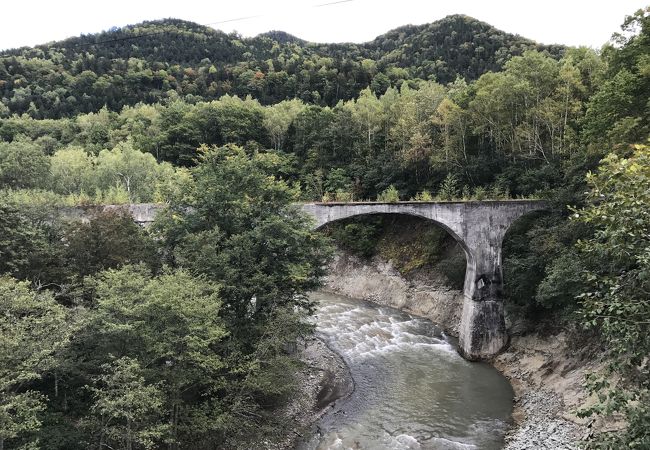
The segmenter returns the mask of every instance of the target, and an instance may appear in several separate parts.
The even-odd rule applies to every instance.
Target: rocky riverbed
[[[580,418],[576,413],[582,408],[595,402],[596,398],[588,394],[583,386],[587,373],[604,371],[605,363],[598,356],[603,351],[596,347],[596,343],[583,335],[567,330],[546,334],[534,333],[512,336],[509,348],[492,362],[510,380],[515,392],[513,419],[514,425],[506,440],[506,449],[514,450],[525,449],[572,449],[580,447],[580,443],[592,435],[607,431],[617,430],[626,425],[622,422],[611,418],[604,419]]]

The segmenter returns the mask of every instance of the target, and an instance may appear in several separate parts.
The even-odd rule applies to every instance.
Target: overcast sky
[[[465,14],[489,23],[505,31],[518,34],[546,44],[557,43],[572,45],[583,45],[600,48],[620,26],[626,16],[647,5],[648,0],[538,0],[534,1],[518,0],[347,0],[337,2],[333,0],[247,0],[243,1],[171,0],[142,1],[134,0],[83,1],[73,0],[36,0],[32,1],[4,0],[1,8],[3,20],[0,29],[0,49],[39,44],[81,34],[98,32],[114,26],[122,26],[143,21],[171,17],[207,24],[228,32],[235,30],[245,36],[252,36],[268,30],[282,30],[307,40],[317,42],[364,42],[400,25],[429,23],[450,14]],[[242,20],[232,20],[251,16],[259,16]]]

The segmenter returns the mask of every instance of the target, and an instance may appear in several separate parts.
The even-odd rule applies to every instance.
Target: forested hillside
[[[266,33],[253,38],[231,35],[197,24],[172,19],[140,24],[35,47],[0,52],[0,116],[26,113],[35,118],[56,118],[97,111],[104,105],[118,112],[122,107],[140,102],[150,103],[181,98],[189,102],[216,99],[226,94],[242,96],[250,95],[265,105],[293,98],[322,106],[333,106],[340,100],[349,100],[358,96],[361,90],[370,87],[375,94],[383,94],[390,85],[398,88],[407,80],[423,79],[447,83],[461,77],[473,81],[485,72],[499,70],[512,57],[532,49],[548,52],[557,59],[565,49],[558,46],[549,47],[503,32],[467,16],[450,16],[429,25],[396,29],[366,44],[321,44],[309,43],[281,32]]]
[[[5,51],[0,61],[0,448],[249,448],[250,440],[286,433],[275,412],[292,396],[295,361],[286,346],[310,331],[304,320],[311,310],[305,292],[318,286],[330,250],[326,237],[314,232],[292,204],[299,201],[401,200],[477,200],[531,197],[548,199],[551,211],[519,220],[503,244],[507,313],[530,321],[591,330],[619,383],[593,377],[589,386],[601,401],[583,414],[614,414],[627,420],[628,428],[592,438],[593,448],[650,448],[649,374],[650,185],[650,10],[643,9],[626,19],[622,33],[602,49],[544,47],[463,16],[451,16],[433,24],[400,28],[365,44],[312,44],[276,30],[249,40],[178,20],[151,22],[31,48]],[[126,215],[100,215],[85,223],[68,223],[57,215],[61,206],[156,201],[169,205],[152,229],[140,230]],[[333,235],[368,254],[380,222],[343,224]]]

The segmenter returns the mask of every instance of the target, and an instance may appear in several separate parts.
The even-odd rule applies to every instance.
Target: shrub
[[[433,197],[429,191],[421,191],[416,194],[416,195],[412,200],[416,201],[427,202],[433,201]]]
[[[339,190],[337,190],[335,194],[335,200],[338,202],[352,202],[353,200],[353,196],[351,192],[347,192]]]
[[[378,195],[377,200],[379,202],[390,203],[394,203],[399,202],[400,198],[399,196],[399,192],[394,185],[391,185]]]
[[[438,193],[438,199],[443,200],[449,201],[458,199],[459,195],[458,180],[456,176],[452,174],[448,174],[441,184],[440,189]]]

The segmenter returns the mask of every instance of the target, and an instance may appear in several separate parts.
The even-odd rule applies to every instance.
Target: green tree
[[[202,148],[199,164],[192,170],[195,181],[189,204],[172,201],[172,207],[162,225],[166,228],[167,242],[172,248],[177,263],[209,277],[222,285],[221,295],[235,319],[247,321],[251,301],[255,302],[255,314],[262,318],[280,304],[302,304],[306,302],[306,292],[318,286],[326,255],[324,238],[310,230],[309,220],[292,204],[299,199],[300,191],[276,175],[286,162],[280,155],[271,153],[258,153],[248,156],[242,148],[235,146]]]
[[[102,375],[96,377],[95,384],[91,390],[94,401],[90,411],[98,420],[99,448],[108,448],[130,450],[141,448],[146,449],[159,448],[167,431],[168,426],[164,422],[163,408],[164,402],[163,392],[159,386],[147,384],[143,375],[143,370],[136,359],[124,357],[107,364],[102,365]]]
[[[607,77],[589,102],[585,119],[584,134],[587,141],[602,145],[641,142],[650,134],[650,107],[647,102],[647,93],[650,89],[650,16],[650,7],[646,7],[627,17],[622,26],[623,33],[613,35],[613,45],[606,46],[603,51],[604,58],[609,64]]]
[[[390,185],[390,186],[380,193],[377,198],[377,202],[391,203],[399,202],[400,198],[399,192],[394,185]]]
[[[237,394],[237,389],[224,378],[228,373],[222,343],[228,334],[220,316],[221,302],[214,284],[183,271],[168,272],[153,278],[143,266],[127,266],[117,270],[106,270],[88,283],[94,292],[97,305],[80,337],[82,341],[82,353],[93,350],[94,360],[91,369],[111,355],[118,359],[128,357],[123,367],[115,366],[102,379],[111,384],[115,377],[125,377],[151,391],[154,396],[137,418],[143,439],[156,440],[162,436],[176,449],[181,442],[187,444],[203,438],[215,439],[224,432],[224,427],[231,426],[224,396]],[[130,394],[117,385],[114,390],[108,384],[105,392],[94,391],[96,395],[95,411],[101,415],[109,414],[119,418],[115,432],[124,440],[129,415],[138,412],[128,408],[129,401],[135,406],[141,393]],[[158,411],[163,411],[168,427],[161,427]],[[160,402],[156,399],[159,391],[163,397]],[[137,359],[140,369],[131,361]]]
[[[91,217],[88,222],[73,222],[67,228],[65,234],[66,245],[64,254],[67,266],[79,278],[97,273],[105,269],[114,268],[129,264],[146,263],[153,271],[159,268],[156,243],[140,226],[136,224],[128,211],[116,209],[97,213]]]
[[[357,124],[366,146],[366,152],[371,153],[372,146],[376,135],[381,129],[383,125],[383,121],[382,106],[375,94],[368,88],[360,92],[358,99],[350,105],[353,117]]]
[[[440,186],[438,193],[436,197],[441,200],[449,201],[458,200],[460,193],[458,178],[454,175],[450,173],[443,181]]]
[[[300,100],[294,99],[289,101],[284,101],[268,107],[264,108],[264,125],[270,136],[273,146],[276,150],[280,150],[283,146],[289,127],[293,122],[301,111],[306,107]]]
[[[40,414],[45,408],[46,398],[30,386],[56,365],[57,355],[67,343],[72,333],[73,328],[70,324],[66,310],[56,303],[49,292],[36,292],[30,289],[28,283],[5,277],[0,277],[0,448],[21,448],[29,443],[35,443],[34,436],[41,424]]]
[[[588,263],[583,277],[584,289],[580,296],[582,317],[586,326],[597,330],[604,340],[609,359],[609,373],[620,378],[617,384],[611,384],[611,377],[599,378],[597,373],[592,377],[591,390],[599,394],[601,403],[583,412],[587,414],[600,413],[605,414],[624,413],[629,424],[625,431],[597,437],[594,448],[645,448],[650,446],[650,369],[647,360],[650,350],[650,233],[650,212],[648,208],[650,201],[650,148],[639,144],[630,158],[622,158],[610,153],[602,162],[598,172],[588,175],[590,204],[575,213],[575,218],[594,227],[596,231],[594,237],[579,243],[580,256]]]
[[[151,154],[136,150],[129,141],[118,145],[113,150],[102,150],[96,158],[96,175],[98,188],[105,192],[118,186],[127,192],[130,203],[149,202],[153,200],[157,185],[160,179],[161,171],[160,166]]]
[[[32,143],[26,138],[22,138],[11,142],[0,142],[0,188],[7,188],[20,189],[46,187],[48,183],[49,169],[49,160],[38,145]]]
[[[93,164],[93,159],[83,148],[74,147],[58,150],[50,159],[51,185],[54,191],[63,194],[78,194],[82,192],[90,193],[94,193]]]
[[[434,134],[433,126],[438,109],[445,96],[444,87],[433,82],[418,83],[417,89],[412,89],[406,85],[401,88],[400,95],[392,106],[394,117],[388,135],[389,142],[393,144],[400,157],[401,164],[415,174],[416,183],[420,183],[428,175],[431,164],[441,161],[445,158],[437,159],[434,141],[438,138]]]
[[[432,119],[432,123],[440,127],[441,141],[443,152],[436,157],[434,162],[443,162],[447,168],[468,163],[467,145],[468,133],[468,120],[467,115],[462,109],[449,98],[444,98],[438,106]]]
[[[61,243],[63,234],[61,228],[55,218],[56,214],[50,207],[22,205],[0,202],[0,274],[8,274],[19,279],[28,280],[37,286],[49,286],[53,283],[58,284],[64,281],[66,277],[66,271],[63,262],[63,249]]]

